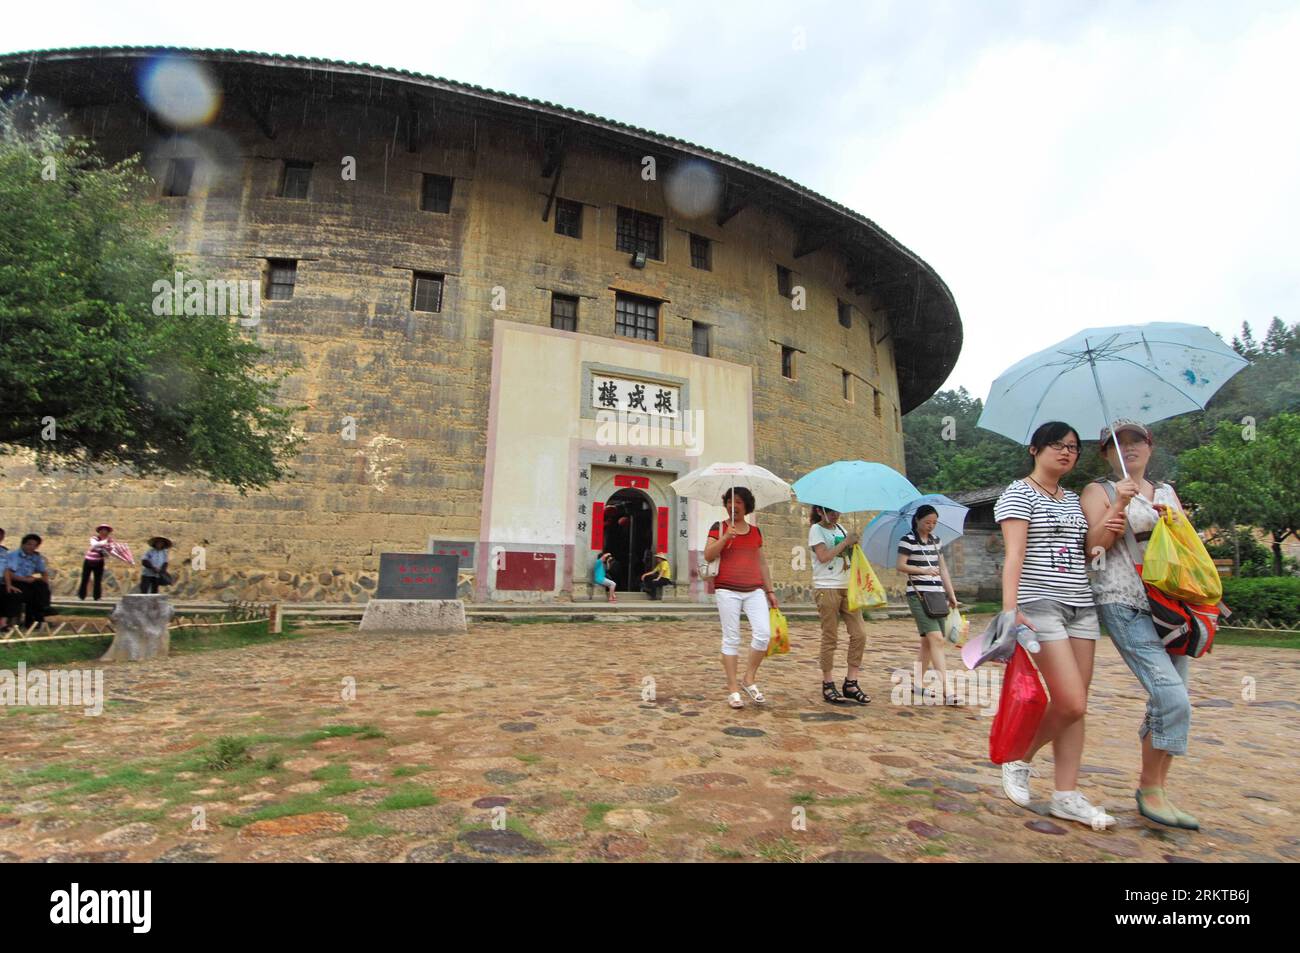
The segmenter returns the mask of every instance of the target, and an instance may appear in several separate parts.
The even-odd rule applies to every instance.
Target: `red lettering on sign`
[[[614,479],[614,485],[620,487],[629,487],[641,489],[649,489],[649,477],[626,474],[617,474]]]
[[[669,519],[668,507],[658,507],[658,524],[657,531],[658,547],[657,551],[661,551],[667,553],[669,549],[668,534],[668,517]]]
[[[600,551],[603,547],[604,513],[605,504],[601,502],[594,502],[592,509],[591,532],[591,550]]]

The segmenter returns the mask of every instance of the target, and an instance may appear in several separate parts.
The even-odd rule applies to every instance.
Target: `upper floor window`
[[[576,326],[578,307],[578,297],[553,292],[551,306],[551,324],[552,328],[568,331],[576,331]]]
[[[703,270],[711,270],[711,241],[701,235],[690,234],[691,266]]]
[[[838,317],[840,325],[845,328],[851,328],[852,324],[852,315],[851,306],[847,303],[843,301],[837,301],[838,313]]]
[[[617,249],[629,253],[644,252],[649,259],[662,260],[661,242],[662,218],[619,206],[617,216]]]
[[[313,163],[301,161],[285,161],[279,191],[279,197],[294,199],[307,199]]]
[[[453,183],[453,178],[441,175],[425,174],[423,178],[420,210],[442,213],[448,213],[450,209]]]
[[[444,276],[440,274],[416,272],[413,274],[411,310],[415,311],[430,312],[436,313],[441,311],[444,282]]]
[[[778,290],[779,294],[785,297],[791,297],[792,293],[792,272],[787,268],[776,265]]]
[[[711,356],[711,326],[700,322],[692,322],[692,349],[694,354],[707,357]]]
[[[296,281],[296,274],[297,260],[283,259],[268,259],[268,267],[266,297],[270,300],[286,300],[293,297]]]
[[[616,295],[616,333],[623,336],[657,341],[659,324],[659,301],[621,293]]]
[[[788,379],[795,380],[795,349],[787,346],[782,346],[781,353],[781,364],[782,376]]]
[[[579,239],[582,237],[582,217],[583,207],[581,203],[575,201],[557,198],[555,208],[555,233]]]
[[[169,161],[164,182],[163,195],[171,197],[188,195],[191,187],[196,160],[188,158],[176,158]]]

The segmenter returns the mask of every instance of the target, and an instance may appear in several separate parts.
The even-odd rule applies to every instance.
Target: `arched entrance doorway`
[[[611,494],[605,503],[603,514],[604,522],[603,549],[615,556],[610,576],[617,584],[618,592],[640,591],[640,575],[645,572],[646,555],[655,548],[655,508],[649,496],[642,490],[624,487]]]

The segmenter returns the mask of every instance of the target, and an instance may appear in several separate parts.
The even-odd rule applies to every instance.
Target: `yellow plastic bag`
[[[849,570],[849,580],[847,598],[849,612],[880,607],[887,604],[887,598],[884,588],[869,561],[859,546],[854,545]]]
[[[1216,604],[1222,598],[1222,580],[1212,559],[1203,543],[1186,517],[1170,508],[1154,527],[1145,552],[1142,569],[1142,580],[1171,597],[1194,604]]]
[[[778,608],[771,606],[769,615],[770,619],[771,635],[766,652],[766,656],[789,653],[790,647],[787,620]]]
[[[948,641],[959,646],[964,645],[969,631],[969,621],[967,617],[961,614],[958,609],[952,608],[944,622],[944,632]]]

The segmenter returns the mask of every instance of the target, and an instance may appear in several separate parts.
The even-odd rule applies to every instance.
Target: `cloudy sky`
[[[967,2],[639,3],[632,0],[585,0],[549,5],[501,2],[414,3],[116,2],[64,2],[7,8],[1,46],[7,51],[84,45],[163,44],[321,56],[415,70],[568,105],[693,141],[772,169],[867,215],[927,260],[951,287],[963,315],[967,344],[947,386],[962,385],[983,398],[997,372],[1029,353],[1086,326],[1173,319],[1211,326],[1229,339],[1245,319],[1261,330],[1273,315],[1300,321],[1300,110],[1300,6],[1292,2]]]

